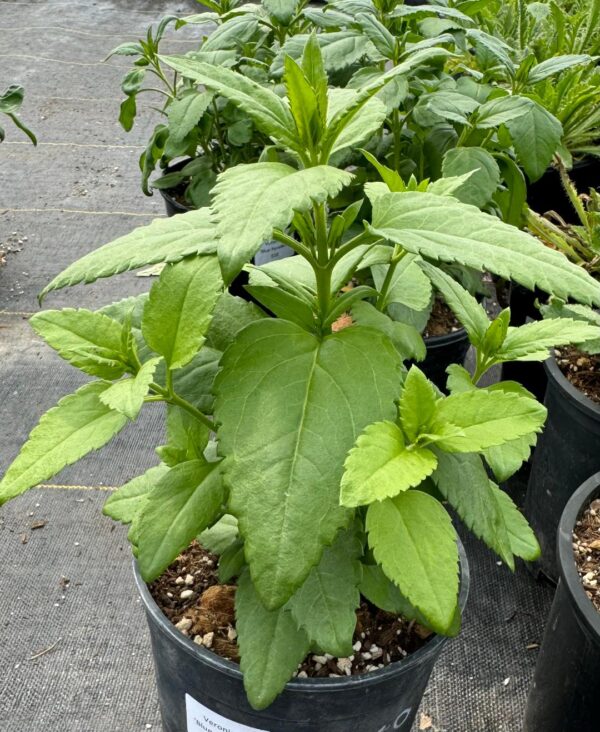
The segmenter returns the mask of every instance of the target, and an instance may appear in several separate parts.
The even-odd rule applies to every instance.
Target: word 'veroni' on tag
[[[187,693],[186,696],[187,732],[269,732],[269,731],[245,725],[228,719],[210,709],[197,701]]]

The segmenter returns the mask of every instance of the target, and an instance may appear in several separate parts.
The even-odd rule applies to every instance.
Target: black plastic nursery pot
[[[470,344],[466,331],[462,328],[454,332],[438,336],[431,336],[424,338],[426,349],[426,358],[417,364],[426,376],[440,389],[445,392],[446,388],[447,375],[446,370],[448,366],[455,363],[460,365],[464,363]]]
[[[348,732],[353,729],[362,732],[409,732],[434,665],[448,639],[441,636],[434,636],[420,649],[403,660],[372,673],[342,678],[314,679],[297,679],[288,683],[280,696],[266,710],[256,711],[248,703],[243,686],[242,675],[237,665],[194,643],[175,628],[156,605],[134,562],[135,580],[143,602],[150,631],[159,698],[164,732],[199,732],[203,730],[231,732]],[[461,571],[460,608],[464,611],[469,589],[469,568],[464,550],[459,541]]]
[[[572,533],[576,521],[591,500],[600,496],[600,472],[583,483],[568,501],[560,520],[557,541],[557,557],[560,579],[548,620],[527,705],[524,732],[595,732],[599,729],[598,704],[600,697],[600,614],[586,595],[577,571],[572,545]]]
[[[591,475],[600,470],[600,407],[584,395],[566,379],[552,356],[545,364],[548,381],[545,402],[548,412],[548,418],[535,450],[524,507],[525,513],[539,541],[542,552],[541,558],[535,566],[549,578],[555,581],[559,578],[556,560],[556,534],[562,512],[577,487]]]
[[[562,186],[558,169],[551,166],[540,179],[528,185],[527,202],[531,209],[540,214],[550,211],[556,211],[566,223],[578,223],[577,215]],[[579,193],[588,193],[590,188],[600,188],[600,160],[592,157],[586,157],[574,163],[569,175]]]
[[[502,380],[510,380],[518,382],[530,391],[539,401],[543,401],[546,392],[547,378],[543,363],[522,361],[520,362],[509,362],[502,365]],[[547,298],[547,294],[537,289],[533,291],[515,283],[511,283],[509,301],[511,312],[511,326],[521,326],[529,320],[540,320],[540,312],[535,306],[536,299],[544,302]]]

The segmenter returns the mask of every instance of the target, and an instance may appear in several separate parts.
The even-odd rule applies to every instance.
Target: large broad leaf
[[[122,379],[113,384],[104,392],[100,396],[100,400],[110,408],[123,414],[132,421],[136,419],[142,407],[154,377],[154,373],[161,359],[157,357],[146,361],[141,367],[136,375],[126,379]]]
[[[345,470],[341,484],[341,501],[343,505],[351,507],[368,504],[396,496],[402,491],[418,486],[436,467],[435,455],[428,449],[407,445],[401,429],[394,423],[387,421],[370,424],[359,437],[355,446],[351,450],[345,463]]]
[[[203,530],[214,523],[221,512],[226,497],[218,463],[206,463],[203,459],[178,464],[162,477],[148,496],[141,509],[137,537],[139,567],[144,580],[148,582],[159,576],[177,556]]]
[[[481,271],[486,270],[505,278],[514,280],[532,290],[536,287],[567,299],[572,298],[585,303],[600,305],[600,285],[580,267],[571,263],[560,253],[549,248],[533,237],[469,205],[460,203],[450,198],[427,193],[407,192],[378,195],[373,198],[373,216],[371,230],[374,234],[399,244],[408,250],[432,259],[462,264]]]
[[[35,332],[39,335],[67,361],[87,374],[105,379],[115,379],[123,375],[128,369],[126,354],[122,353],[122,325],[107,315],[83,309],[77,310],[69,308],[61,310],[50,310],[34,314],[29,320]]]
[[[498,164],[488,151],[479,147],[462,147],[449,149],[444,156],[442,171],[445,177],[459,176],[472,171],[474,172],[460,188],[460,201],[482,208],[490,201],[500,182],[500,170]]]
[[[285,229],[291,221],[295,211],[307,211],[314,203],[326,201],[328,197],[335,195],[353,179],[351,174],[329,166],[321,166],[300,170],[281,163],[255,163],[231,168],[220,175],[217,184],[213,190],[214,196],[213,210],[217,223],[219,258],[225,281],[229,283],[258,250],[263,242],[271,239],[274,228]]]
[[[216,66],[185,57],[176,57],[160,56],[161,60],[185,76],[203,85],[230,100],[250,117],[259,129],[272,138],[292,147],[296,147],[294,136],[295,124],[287,103],[271,90],[241,74],[220,66]]]
[[[339,488],[345,456],[364,427],[375,421],[394,418],[401,362],[389,340],[375,330],[354,326],[320,340],[290,322],[267,319],[244,328],[224,356],[215,387],[217,396],[215,409],[221,453],[225,456],[226,479],[231,491],[230,510],[238,518],[246,546],[246,555],[258,594],[269,608],[281,607],[300,586],[319,561],[325,544],[331,544],[339,529],[347,523],[351,513],[339,505]]]
[[[210,415],[214,399],[212,388],[221,356],[221,352],[204,345],[186,366],[173,372],[173,381],[174,391],[202,412]]]
[[[427,623],[435,631],[444,635],[451,628],[456,611],[459,585],[458,576],[458,553],[455,530],[446,511],[436,499],[421,491],[409,490],[394,498],[372,504],[368,509],[366,523],[370,543],[376,560],[386,574],[397,586],[410,603],[421,612]]]
[[[384,103],[376,97],[372,97],[364,105],[356,115],[341,132],[337,138],[331,152],[333,154],[346,148],[355,148],[370,138],[374,133],[380,129],[386,117],[386,109]],[[328,123],[341,108],[347,106],[356,99],[358,92],[348,88],[340,89],[336,88],[329,91],[328,118]]]
[[[159,465],[149,469],[143,474],[131,480],[109,496],[103,507],[104,514],[124,524],[130,524],[136,517],[148,494],[156,485],[161,478],[168,472],[169,468],[164,465]]]
[[[316,35],[321,48],[324,67],[327,72],[338,71],[353,65],[367,54],[377,53],[366,35],[357,31],[349,30],[342,30]],[[271,72],[276,75],[282,72],[284,55],[288,55],[297,61],[303,55],[304,49],[311,36],[307,34],[297,34],[289,37],[286,41],[271,67]]]
[[[83,386],[76,392],[63,398],[41,418],[0,483],[0,505],[58,473],[61,469],[75,462],[90,452],[103,446],[128,423],[128,418],[122,414],[114,411],[101,402],[100,395],[110,387],[109,383],[93,382]]]
[[[284,25],[288,25],[296,13],[296,9],[298,4],[298,0],[264,0],[263,5],[269,13],[271,15]]]
[[[433,127],[451,121],[462,125],[467,124],[468,117],[480,105],[477,101],[457,91],[441,89],[431,93],[427,93],[420,96],[412,111],[413,118],[420,127]]]
[[[206,345],[219,351],[224,351],[235,339],[237,333],[247,325],[265,317],[264,313],[253,303],[232,295],[228,292],[224,292],[217,301],[206,336]]]
[[[263,709],[270,705],[291,677],[310,649],[309,639],[305,631],[298,628],[289,610],[283,608],[268,610],[262,602],[253,585],[249,572],[244,572],[240,578],[236,594],[236,626],[240,651],[240,667],[243,675],[244,685],[250,704],[256,709]]]
[[[164,356],[169,368],[177,369],[189,362],[203,344],[214,306],[222,290],[222,283],[217,258],[213,256],[201,256],[187,259],[173,265],[167,265],[163,270],[159,279],[153,286],[145,306],[142,321],[142,331],[146,341],[154,351]]]
[[[360,604],[360,595],[358,587],[361,577],[361,566],[362,544],[357,538],[354,529],[341,532],[332,546],[325,549],[319,564],[313,568],[307,579],[287,605],[299,627],[304,629],[315,647],[321,651],[339,657],[346,657],[352,654],[352,641],[356,623],[356,610]]]
[[[521,513],[508,495],[492,483],[491,488],[502,510],[508,533],[512,552],[516,555],[528,561],[534,561],[540,557],[540,547],[534,533]]]
[[[128,234],[94,251],[78,260],[56,277],[43,289],[40,298],[51,291],[83,282],[89,283],[103,277],[107,277],[144,266],[161,262],[176,262],[189,255],[214,253],[216,249],[216,235],[214,225],[210,222],[208,209],[204,208],[163,219],[157,219],[147,226],[140,227]]]
[[[535,432],[541,431],[547,413],[545,408],[535,400],[518,394],[499,390],[493,391],[481,389],[454,394],[438,401],[429,426],[432,438],[442,450],[449,452],[478,452],[486,448],[496,446]]]

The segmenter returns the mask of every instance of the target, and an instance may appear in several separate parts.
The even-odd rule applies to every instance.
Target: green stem
[[[397,266],[407,252],[398,245],[395,245],[388,269],[378,297],[376,306],[379,311],[383,311],[385,307],[387,297],[393,278]]]
[[[221,127],[218,120],[219,114],[215,99],[213,98],[212,102],[212,106],[214,111],[214,126],[216,133],[217,138],[220,147],[223,152],[226,150],[224,138],[222,132]]]
[[[372,236],[369,232],[364,231],[349,240],[343,245],[337,249],[330,262],[332,267],[340,261],[344,256],[357,247],[367,242]],[[372,243],[375,243],[379,240],[374,239]]]
[[[214,424],[211,419],[201,412],[191,404],[172,391],[170,392],[162,387],[158,384],[152,383],[149,388],[156,394],[156,399],[154,396],[146,397],[146,401],[162,401],[179,407],[185,410],[210,429],[214,431]]]
[[[317,261],[315,266],[313,265],[316,277],[319,320],[321,324],[324,323],[329,312],[331,300],[331,289],[332,261],[329,257],[328,244],[327,219],[327,211],[324,203],[314,204],[315,233]]]
[[[314,268],[317,263],[309,249],[302,243],[294,239],[280,230],[275,229],[272,235],[275,240],[289,247],[309,261]]]

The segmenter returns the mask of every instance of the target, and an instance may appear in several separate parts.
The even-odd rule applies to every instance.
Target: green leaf
[[[410,442],[414,442],[422,431],[426,429],[435,412],[436,404],[439,398],[437,391],[433,385],[418,367],[412,365],[405,380],[399,404],[400,421],[405,434]]]
[[[497,500],[481,458],[475,454],[449,455],[437,450],[438,466],[432,477],[445,499],[451,504],[467,527],[503,560],[510,568],[514,570],[514,558],[502,508]]]
[[[263,5],[269,14],[274,17],[277,21],[283,25],[288,25],[296,13],[296,9],[298,4],[298,0],[263,0]]]
[[[370,543],[376,560],[386,574],[397,586],[410,603],[421,612],[427,623],[436,632],[445,634],[452,625],[456,611],[459,585],[458,578],[458,552],[455,533],[450,517],[439,502],[427,494],[416,490],[409,490],[392,499],[370,505],[367,512],[366,523]]]
[[[424,94],[418,97],[417,103],[413,109],[413,116],[415,123],[424,128],[433,127],[448,122],[452,122],[462,125],[467,124],[469,115],[478,108],[479,102],[457,91],[440,89],[433,92]],[[456,150],[464,150],[469,148],[456,148]]]
[[[545,172],[560,144],[563,132],[561,123],[551,113],[531,99],[514,95],[495,99],[481,106],[478,113],[477,126],[484,129],[504,124],[509,132],[519,160],[530,180],[537,180]]]
[[[331,155],[348,148],[355,148],[371,138],[373,134],[379,131],[386,118],[386,109],[384,103],[374,96],[364,103],[356,114],[341,131],[331,149]],[[334,88],[329,91],[329,103],[327,117],[328,124],[332,120],[340,109],[347,107],[358,98],[359,92],[346,88],[342,89]]]
[[[40,295],[41,299],[50,291],[84,282],[88,283],[133,269],[161,262],[173,263],[192,255],[215,253],[216,249],[216,236],[214,227],[211,223],[209,209],[199,209],[167,218],[154,220],[151,224],[136,229],[130,233],[110,243],[99,248],[78,260],[56,277],[45,287]]]
[[[324,165],[298,170],[281,163],[254,163],[231,168],[220,175],[213,191],[214,198],[213,209],[217,224],[219,258],[225,281],[229,283],[258,250],[263,242],[271,239],[274,228],[285,229],[291,221],[295,211],[307,211],[316,203],[324,203],[328,197],[337,195],[344,186],[351,182],[352,174]]]
[[[372,13],[359,13],[355,19],[356,23],[360,26],[366,35],[381,54],[388,59],[393,60],[396,49],[396,40],[394,36]]]
[[[169,470],[166,465],[159,465],[152,468],[123,485],[118,490],[111,494],[104,504],[102,513],[124,524],[131,524],[137,516],[150,491],[154,488],[157,483]]]
[[[225,351],[234,341],[240,330],[252,323],[265,317],[264,313],[253,303],[232,295],[228,292],[224,292],[218,299],[214,309],[212,319],[206,335],[206,345],[219,351]]]
[[[470,340],[473,345],[477,346],[484,340],[489,324],[489,320],[485,310],[471,294],[458,282],[440,268],[433,265],[428,262],[421,260],[419,265],[429,278],[435,287],[442,295],[447,304],[467,331]]]
[[[596,59],[588,54],[567,54],[549,58],[534,66],[530,70],[527,79],[528,84],[535,84],[559,73],[566,69],[574,66],[592,63]]]
[[[238,48],[241,44],[251,41],[256,34],[259,28],[258,19],[255,14],[246,12],[239,15],[234,15],[230,16],[214,30],[203,42],[202,48],[205,53],[234,49]]]
[[[407,192],[378,195],[373,200],[373,214],[372,233],[399,244],[407,250],[432,259],[459,263],[480,271],[486,270],[505,278],[512,279],[530,289],[537,287],[566,299],[571,298],[590,304],[600,305],[600,286],[582,268],[572,264],[560,253],[551,249],[531,236],[512,227],[470,205],[459,203],[451,198],[427,193]]]
[[[263,604],[252,583],[249,572],[245,571],[240,578],[236,594],[236,626],[241,657],[240,666],[243,675],[244,685],[251,706],[256,709],[263,709],[269,706],[282,690],[310,649],[309,639],[305,631],[298,628],[289,610],[284,609],[268,610]]]
[[[169,122],[169,135],[170,143],[180,144],[199,122],[201,118],[212,102],[214,95],[210,92],[199,92],[195,89],[188,89],[179,97],[174,99],[169,106],[167,114]]]
[[[497,361],[535,361],[544,360],[548,357],[550,348],[568,344],[579,343],[598,338],[598,327],[584,322],[562,317],[560,318],[531,322],[519,327],[509,327],[508,332],[502,346],[494,355]]]
[[[277,316],[300,325],[307,330],[313,330],[316,322],[313,310],[304,300],[287,291],[280,287],[254,285],[247,285],[245,288],[254,299]]]
[[[56,406],[43,415],[0,482],[0,505],[55,475],[63,468],[74,463],[87,454],[102,447],[129,422],[125,416],[110,409],[100,401],[100,396],[111,385],[101,382],[92,382],[83,386],[74,393],[61,399]]]
[[[341,505],[352,507],[369,504],[396,496],[401,492],[417,486],[436,468],[436,460],[434,454],[428,449],[406,444],[401,430],[396,424],[387,421],[370,424],[358,438],[355,446],[350,451],[345,463],[345,470],[341,484]]]
[[[222,353],[204,345],[186,366],[173,372],[173,386],[176,393],[204,413],[212,413],[214,398],[212,394],[212,388]]]
[[[230,100],[251,118],[257,127],[265,134],[293,149],[297,147],[293,132],[295,128],[294,121],[286,102],[269,89],[239,73],[226,68],[197,61],[183,56],[177,57],[161,56],[160,60],[185,76]]]
[[[141,510],[138,531],[138,559],[141,573],[146,583],[156,579],[191,541],[196,536],[215,521],[227,496],[222,483],[219,464],[195,460],[174,466],[159,481],[148,497]]]
[[[499,482],[503,482],[509,479],[521,466],[530,456],[532,447],[537,443],[537,434],[533,433],[508,442],[503,445],[488,448],[482,452],[495,477]]]
[[[362,546],[353,529],[341,531],[332,547],[325,548],[320,563],[314,567],[305,582],[293,596],[286,607],[290,609],[298,627],[303,628],[314,646],[321,651],[339,657],[346,657],[352,654],[352,642],[357,620],[356,611],[360,604],[360,594],[358,588],[361,576],[361,565],[359,560],[362,554]]]
[[[292,115],[295,121],[298,132],[305,146],[310,149],[320,134],[320,126],[322,122],[319,116],[317,97],[304,73],[296,61],[287,55],[284,60],[285,74],[285,82]]]
[[[351,30],[340,30],[317,35],[317,39],[320,44],[324,68],[328,72],[339,71],[352,66],[372,50],[375,50],[371,45],[368,37],[360,32]],[[311,36],[307,34],[297,34],[289,37],[282,47],[281,53],[275,60],[271,68],[271,73],[277,75],[281,69],[283,55],[287,55],[297,60],[303,55],[304,49]]]
[[[164,356],[168,367],[172,369],[180,368],[190,361],[203,344],[214,306],[222,290],[222,283],[217,259],[213,256],[203,256],[186,259],[173,265],[167,265],[151,289],[149,298],[145,306],[142,322],[142,332],[146,341],[154,351]]]
[[[502,214],[502,218],[505,222],[522,229],[523,213],[527,196],[527,186],[525,178],[520,168],[512,158],[503,154],[498,154],[496,158],[499,165],[504,186],[494,194],[494,199],[499,206]]]
[[[352,308],[352,316],[355,322],[363,326],[374,328],[387,335],[403,360],[413,359],[422,361],[426,355],[426,348],[422,337],[415,327],[393,320],[369,303],[363,301],[354,304]]]
[[[395,268],[385,300],[384,307],[392,303],[399,303],[415,310],[421,310],[429,306],[432,294],[431,282],[419,266],[420,258],[415,255],[405,254]],[[376,265],[371,268],[376,288],[381,290],[390,265]]]
[[[226,514],[221,517],[217,523],[205,530],[199,535],[198,540],[204,547],[214,554],[221,555],[239,536],[237,519],[230,514]]]
[[[136,419],[144,403],[144,399],[147,395],[154,376],[155,371],[161,358],[157,357],[145,362],[135,376],[117,381],[100,395],[100,401],[113,410],[122,414],[132,421]]]
[[[34,314],[30,319],[31,326],[60,356],[76,367],[90,375],[110,380],[118,378],[128,370],[126,354],[122,353],[122,327],[120,323],[105,315],[87,310],[66,308],[62,310],[49,310]]]
[[[137,104],[135,95],[128,96],[120,103],[119,122],[125,131],[128,132],[133,128],[135,118],[137,114]]]
[[[491,487],[496,499],[502,510],[508,533],[512,552],[516,555],[528,561],[534,561],[540,557],[540,548],[534,533],[521,513],[514,504],[508,495],[492,484]]]
[[[452,148],[446,152],[443,162],[443,177],[457,176],[474,171],[465,183],[460,187],[460,196],[456,196],[464,203],[471,204],[481,208],[488,204],[500,183],[500,170],[496,161],[487,150],[479,147],[464,147],[460,148]]]
[[[244,546],[243,541],[238,537],[224,550],[219,559],[218,574],[220,584],[226,584],[235,577],[240,575],[245,565]]]
[[[324,545],[331,544],[338,530],[347,524],[351,513],[339,505],[339,488],[345,456],[365,426],[380,419],[393,419],[401,364],[390,342],[376,331],[356,325],[319,340],[293,323],[267,318],[244,329],[226,353],[215,386],[216,399],[215,410],[221,454],[225,457],[225,476],[230,489],[230,510],[238,519],[246,544],[246,557],[258,592],[268,608],[280,607],[297,590],[320,559]],[[261,417],[257,428],[256,415]]]
[[[210,429],[188,412],[174,405],[167,405],[167,444],[157,448],[157,452],[163,462],[172,467],[180,463],[202,458],[210,436]]]
[[[486,448],[496,446],[542,429],[546,416],[546,409],[535,400],[515,393],[479,389],[479,390],[454,394],[437,402],[435,413],[430,424],[431,433],[438,447],[447,452],[477,452]]]

